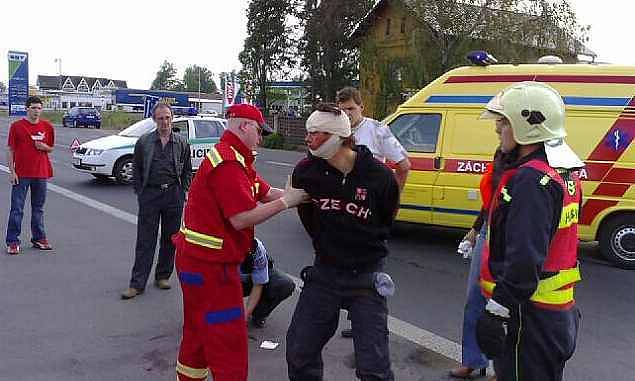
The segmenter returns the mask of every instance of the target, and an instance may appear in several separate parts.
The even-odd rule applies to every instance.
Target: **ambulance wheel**
[[[118,160],[115,164],[113,174],[117,182],[123,184],[131,184],[133,180],[133,168],[134,164],[132,156],[124,156]]]
[[[631,269],[635,270],[635,215],[623,214],[612,218],[603,224],[599,237],[600,249],[603,256],[618,266],[625,269]]]

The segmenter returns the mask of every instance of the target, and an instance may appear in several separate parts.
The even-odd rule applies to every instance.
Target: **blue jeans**
[[[481,292],[479,283],[480,273],[481,254],[486,236],[487,232],[487,223],[485,221],[473,249],[469,274],[467,284],[467,297],[465,307],[463,323],[462,354],[462,365],[473,369],[486,368],[488,365],[488,359],[481,351],[477,343],[476,336],[476,323],[484,310],[486,301]]]
[[[31,193],[31,208],[32,212],[31,219],[31,223],[32,241],[44,239],[46,238],[43,219],[44,215],[44,205],[46,197],[47,185],[47,179],[39,178],[19,178],[19,183],[12,186],[11,199],[11,206],[7,226],[6,241],[7,245],[14,243],[21,243],[19,238],[21,231],[22,221],[25,201],[27,193],[30,187]]]

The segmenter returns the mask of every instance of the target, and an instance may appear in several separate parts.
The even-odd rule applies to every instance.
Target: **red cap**
[[[226,112],[226,118],[243,118],[252,120],[257,122],[262,129],[264,135],[268,134],[272,132],[271,128],[265,123],[265,120],[262,114],[258,108],[252,105],[244,103],[239,104],[235,104],[229,107]]]

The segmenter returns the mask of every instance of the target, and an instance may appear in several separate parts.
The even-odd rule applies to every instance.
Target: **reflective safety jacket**
[[[539,153],[526,162],[504,172],[493,198],[489,216],[488,238],[482,252],[480,282],[483,295],[509,308],[516,304],[522,304],[528,299],[540,308],[566,310],[574,305],[574,285],[580,278],[577,257],[577,227],[581,197],[580,181],[574,171],[559,171],[549,166]],[[535,199],[523,199],[523,192],[545,197]],[[532,213],[549,213],[555,217],[538,215],[532,219]],[[546,205],[536,205],[537,202],[551,204],[551,210]],[[535,235],[530,237],[523,236],[527,232]]]
[[[179,232],[174,237],[174,241],[181,254],[191,256],[211,262],[240,264],[250,250],[254,235],[253,227],[240,230],[235,230],[228,218],[223,215],[223,210],[214,187],[225,187],[232,181],[248,181],[251,189],[251,199],[238,199],[232,202],[251,204],[255,207],[261,193],[259,188],[264,187],[270,189],[269,185],[262,181],[253,168],[254,157],[234,134],[226,132],[222,139],[207,154],[195,176],[190,189],[184,212],[183,222]],[[221,165],[225,165],[230,162],[234,162],[240,165],[232,178],[216,178],[211,186],[209,180]]]

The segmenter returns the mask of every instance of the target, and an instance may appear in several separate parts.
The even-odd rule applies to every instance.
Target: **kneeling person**
[[[295,288],[293,280],[288,276],[278,271],[274,268],[272,259],[268,254],[266,249],[260,240],[256,238],[252,249],[243,262],[240,267],[241,282],[243,290],[243,296],[248,297],[245,311],[245,315],[247,320],[251,319],[252,324],[257,328],[263,328],[265,324],[265,320],[278,305],[292,294]]]

